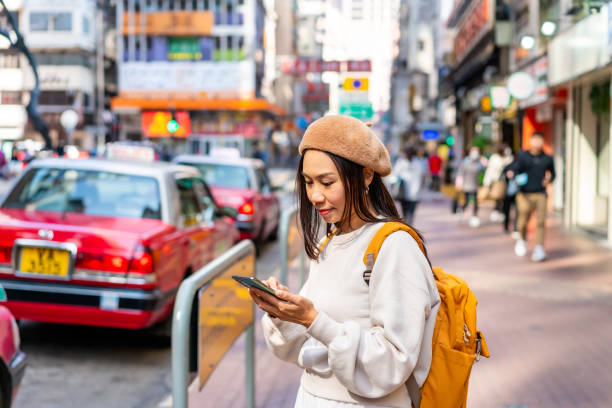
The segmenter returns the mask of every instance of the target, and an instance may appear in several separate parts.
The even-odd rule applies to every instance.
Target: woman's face
[[[309,200],[327,223],[337,223],[341,221],[345,206],[346,199],[344,186],[337,169],[330,157],[326,153],[316,150],[309,150],[304,154],[302,177],[303,175],[307,194]]]

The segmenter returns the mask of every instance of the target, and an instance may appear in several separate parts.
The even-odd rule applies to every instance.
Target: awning
[[[284,109],[277,105],[273,104],[262,98],[244,99],[183,99],[179,98],[173,99],[145,98],[130,98],[118,96],[111,99],[111,109],[116,113],[149,110],[185,110],[189,111],[208,110],[231,111],[265,111],[280,116],[285,114]]]

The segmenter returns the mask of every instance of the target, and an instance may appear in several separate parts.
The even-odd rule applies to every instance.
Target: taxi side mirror
[[[238,215],[238,211],[234,208],[226,206],[222,206],[218,209],[217,214],[219,216],[225,216],[229,217],[233,219],[236,219]]]

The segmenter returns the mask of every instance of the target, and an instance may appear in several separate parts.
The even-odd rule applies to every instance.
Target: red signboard
[[[310,59],[301,58],[291,61],[287,61],[282,64],[283,73],[298,74],[329,72],[371,72],[371,63],[369,60],[357,61],[348,61],[344,62],[340,61],[324,61],[316,59]]]
[[[191,121],[188,112],[182,111],[177,111],[173,113],[169,111],[146,111],[142,113],[142,127],[143,135],[148,138],[165,137],[188,137],[191,133]],[[172,122],[173,120],[177,123]]]
[[[487,28],[487,24],[489,20],[488,0],[480,0],[474,8],[472,12],[467,11],[463,21],[459,26],[457,34],[454,41],[454,49],[455,61],[459,62],[481,38],[480,33]]]

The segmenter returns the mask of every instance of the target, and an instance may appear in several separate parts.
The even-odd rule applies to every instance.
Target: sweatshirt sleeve
[[[556,176],[554,165],[554,161],[552,157],[549,156],[549,162],[547,170],[550,172],[551,179],[550,177],[550,182],[552,182],[555,180]]]
[[[261,320],[264,337],[268,347],[276,357],[285,361],[293,363],[297,363],[301,348],[309,337],[304,326],[274,318],[266,313]],[[304,296],[307,290],[308,280],[300,291],[300,295]]]
[[[337,378],[349,391],[367,398],[379,398],[392,392],[406,382],[416,366],[420,351],[425,328],[425,322],[431,311],[433,305],[430,289],[433,282],[432,273],[428,263],[415,242],[407,232],[396,232],[389,236],[382,246],[373,269],[370,284],[370,310],[371,328],[365,330],[354,321],[338,322],[321,311],[308,329],[308,333],[327,347],[329,366]]]

